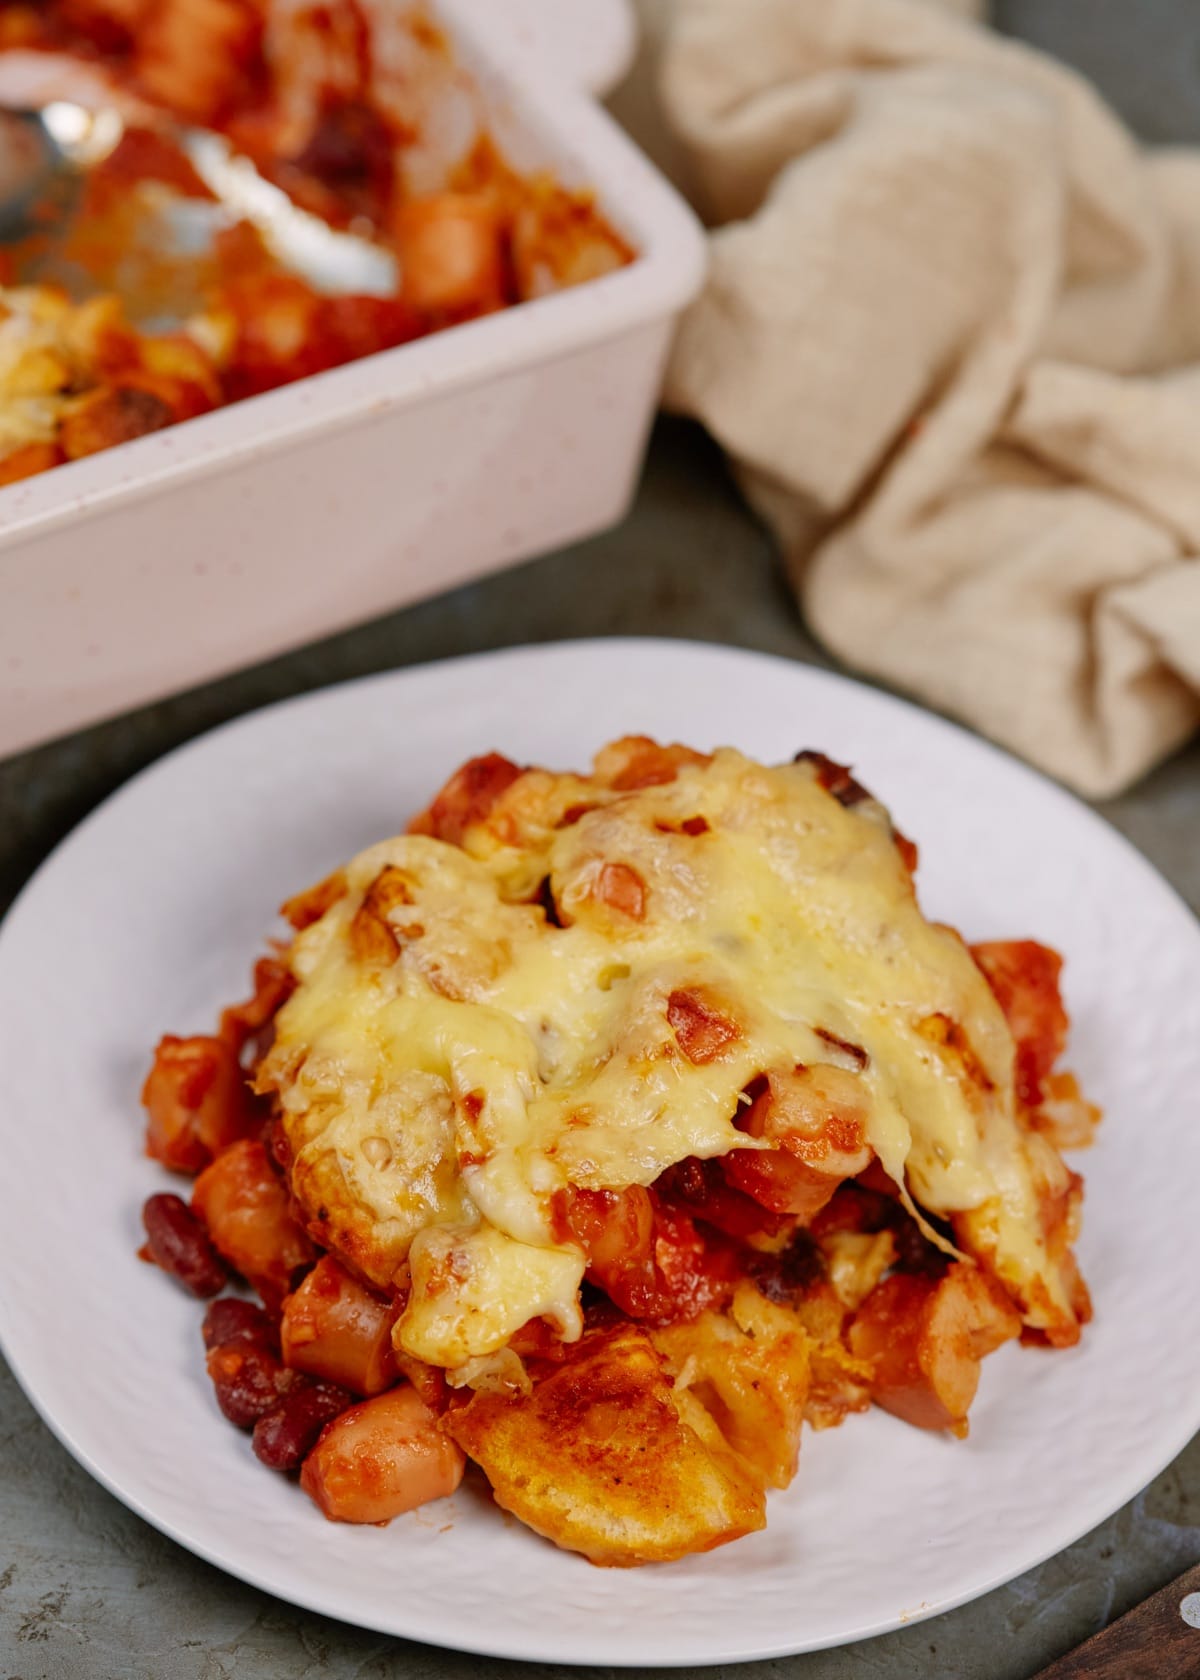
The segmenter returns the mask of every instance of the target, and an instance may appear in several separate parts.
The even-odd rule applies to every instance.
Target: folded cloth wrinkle
[[[662,59],[662,98],[712,227],[709,285],[682,325],[668,376],[668,404],[701,419],[728,452],[747,497],[778,534],[790,574],[815,632],[846,662],[959,716],[1091,796],[1114,793],[1183,741],[1200,721],[1200,159],[1200,151],[1142,149],[1075,72],[985,29],[968,4],[915,0],[670,0]]]

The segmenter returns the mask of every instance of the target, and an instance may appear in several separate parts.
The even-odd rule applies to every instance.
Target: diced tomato
[[[691,1317],[728,1294],[733,1282],[732,1246],[715,1232],[703,1236],[690,1214],[654,1191],[635,1186],[620,1192],[568,1188],[556,1198],[556,1211],[563,1240],[577,1240],[588,1259],[588,1275],[621,1310],[634,1318],[656,1322]]]
[[[773,1212],[761,1202],[730,1184],[719,1159],[701,1160],[692,1157],[670,1168],[655,1182],[656,1195],[739,1242],[760,1238],[773,1238],[794,1223],[789,1216]]]

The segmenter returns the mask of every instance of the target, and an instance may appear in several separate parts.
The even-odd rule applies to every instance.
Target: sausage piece
[[[461,1481],[465,1465],[464,1453],[440,1430],[436,1417],[411,1386],[405,1385],[356,1405],[328,1425],[302,1467],[300,1483],[330,1520],[358,1523],[385,1523],[403,1513],[454,1492]]]
[[[355,1279],[331,1255],[324,1255],[284,1303],[281,1332],[284,1361],[291,1367],[364,1396],[378,1394],[396,1383],[398,1375],[390,1334],[398,1312],[397,1305],[380,1299]]]
[[[217,1038],[199,1035],[183,1039],[169,1034],[161,1040],[141,1095],[148,1114],[146,1153],[174,1171],[198,1173],[222,1150],[261,1123],[234,1048]]]
[[[871,1290],[855,1317],[848,1336],[852,1353],[873,1362],[872,1396],[880,1406],[918,1427],[932,1430],[945,1429],[960,1437],[967,1434],[967,1413],[979,1383],[981,1359],[1020,1332],[1021,1318],[1001,1288],[982,1271],[958,1261],[940,1278],[893,1273]]]
[[[276,1309],[294,1282],[295,1273],[315,1260],[316,1250],[290,1212],[286,1188],[273,1168],[263,1142],[245,1138],[225,1150],[197,1179],[193,1193],[192,1209],[204,1220],[216,1249],[258,1291],[268,1305]]]
[[[749,1108],[737,1117],[738,1127],[773,1144],[769,1151],[736,1150],[721,1159],[727,1181],[776,1213],[791,1215],[807,1225],[831,1199],[840,1184],[866,1170],[874,1154],[866,1140],[862,1093],[856,1077],[833,1066],[821,1065],[789,1073],[769,1072]]]

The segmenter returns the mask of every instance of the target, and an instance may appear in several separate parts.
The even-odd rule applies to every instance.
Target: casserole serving
[[[332,1520],[379,1524],[456,1491],[468,1456],[483,1469],[498,1503],[541,1534],[599,1564],[628,1566],[704,1552],[765,1526],[767,1489],[792,1482],[805,1423],[825,1430],[872,1402],[921,1429],[964,1437],[983,1358],[1014,1339],[1071,1348],[1092,1312],[1074,1255],[1083,1186],[1058,1149],[1090,1142],[1098,1113],[1055,1065],[1067,1039],[1057,954],[1027,939],[974,945],[921,915],[915,888],[916,849],[848,770],[813,750],[771,769],[728,747],[708,754],[631,735],[601,749],[588,776],[520,767],[496,752],[468,761],[399,837],[376,844],[282,906],[295,937],[257,964],[253,997],[223,1013],[217,1034],[162,1039],[144,1090],[149,1155],[196,1180],[190,1201],[160,1189],[145,1203],[146,1255],[199,1298],[221,1295],[229,1267],[260,1294],[262,1308],[223,1295],[205,1316],[206,1365],[224,1416],[249,1429],[262,1462],[292,1472]]]
[[[246,717],[189,744],[136,777],[57,850],[0,927],[0,1032],[13,1112],[40,1119],[8,1128],[11,1201],[0,1238],[9,1285],[0,1301],[0,1341],[26,1393],[69,1452],[131,1509],[207,1561],[292,1603],[390,1634],[525,1660],[652,1666],[770,1658],[910,1625],[994,1588],[1095,1527],[1181,1451],[1200,1418],[1200,1345],[1181,1333],[1175,1278],[1200,1267],[1193,1191],[1198,1147],[1191,1094],[1200,1078],[1200,939],[1193,914],[1115,832],[1058,788],[971,736],[890,697],[783,659],[667,641],[604,640],[460,659],[326,689]],[[1007,1345],[986,1359],[966,1443],[913,1427],[877,1408],[805,1439],[794,1487],[768,1496],[768,1527],[717,1551],[640,1571],[595,1570],[501,1514],[473,1475],[442,1507],[397,1518],[385,1529],[327,1522],[310,1498],[256,1461],[249,1439],[220,1420],[205,1369],[197,1306],[133,1256],[143,1201],[171,1183],[139,1150],[137,1090],[161,1031],[210,1033],[222,1001],[243,995],[248,957],[288,888],[318,880],[420,810],[449,768],[483,746],[504,745],[516,762],[584,766],[600,743],[637,728],[705,750],[732,738],[761,761],[781,762],[806,738],[856,768],[919,843],[924,912],[986,941],[1029,929],[1065,954],[1072,1064],[1106,1115],[1086,1159],[1087,1199],[1079,1256],[1096,1315],[1073,1350]],[[64,1334],[61,1306],[87,1277],[111,1278]]]

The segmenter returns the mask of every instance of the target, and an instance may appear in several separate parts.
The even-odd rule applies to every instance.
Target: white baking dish
[[[438,0],[436,12],[483,95],[489,127],[520,167],[549,166],[564,182],[594,186],[605,213],[638,250],[631,266],[604,278],[371,357],[0,490],[0,753],[9,752],[328,633],[602,528],[621,516],[635,485],[674,321],[703,278],[703,237],[691,213],[579,84],[584,72],[593,89],[620,70],[631,38],[626,0]]]

